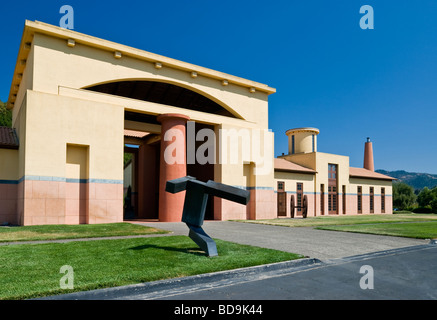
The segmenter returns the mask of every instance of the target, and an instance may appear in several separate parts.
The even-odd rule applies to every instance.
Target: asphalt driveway
[[[246,244],[295,253],[322,260],[341,258],[375,252],[383,251],[424,244],[428,244],[430,240],[424,240],[372,235],[355,233],[319,230],[308,227],[301,227],[295,228],[248,223],[244,223],[227,221],[205,221],[203,229],[210,237],[242,244]],[[143,223],[145,225],[171,231],[175,234],[180,235],[188,235],[188,227],[183,223]]]

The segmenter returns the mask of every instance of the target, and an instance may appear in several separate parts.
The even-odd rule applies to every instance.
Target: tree
[[[416,200],[416,196],[414,193],[414,189],[410,186],[405,183],[400,182],[398,183],[394,183],[393,186],[393,206],[398,209],[402,210],[406,209],[414,204]]]
[[[431,206],[432,211],[433,213],[437,213],[437,197],[433,199],[430,204]],[[435,187],[434,189],[436,189]]]
[[[4,126],[11,127],[12,125],[12,112],[6,108],[6,103],[3,103],[1,100],[0,102],[0,126]]]
[[[427,187],[423,188],[425,189],[422,189],[417,197],[417,202],[419,206],[420,207],[424,207],[429,206],[434,199],[435,198],[435,194]]]

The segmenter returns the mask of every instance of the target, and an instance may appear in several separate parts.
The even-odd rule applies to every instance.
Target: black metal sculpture
[[[182,222],[186,223],[189,229],[189,237],[209,256],[218,256],[217,249],[215,241],[207,235],[202,228],[204,220],[208,196],[214,196],[245,205],[249,202],[250,196],[250,192],[246,190],[226,185],[212,181],[204,182],[199,181],[192,177],[189,176],[169,181],[166,184],[166,191],[174,194],[182,191],[186,191],[182,218]]]

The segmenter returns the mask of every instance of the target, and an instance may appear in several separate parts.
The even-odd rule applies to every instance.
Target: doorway
[[[215,164],[207,162],[200,164],[196,156],[193,164],[187,164],[187,175],[195,178],[200,181],[205,182],[210,180],[214,181],[214,168]],[[206,143],[211,144],[211,148],[206,148],[203,156],[208,159],[210,158],[216,160],[216,154],[211,155],[207,153],[214,149],[214,154],[217,150],[216,141],[198,141],[196,138],[195,145],[195,150],[198,151],[200,146]],[[207,204],[205,212],[205,220],[215,220],[214,211],[214,196],[208,196]],[[204,129],[208,129],[214,132],[214,126],[195,122],[195,136],[197,137],[198,132]]]
[[[281,181],[279,181],[277,186],[277,213],[278,217],[285,217],[287,208],[286,201],[285,182]]]
[[[157,220],[159,217],[158,202],[159,204],[159,189],[160,149],[159,136],[143,132],[133,132],[130,130],[125,130],[124,167],[124,219],[128,220],[139,219],[146,219]]]
[[[335,164],[328,164],[328,214],[331,215],[337,215],[338,213],[338,197],[337,176],[337,165]]]

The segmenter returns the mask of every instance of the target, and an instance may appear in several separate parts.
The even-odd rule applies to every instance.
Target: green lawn
[[[116,236],[139,235],[166,233],[168,232],[154,228],[128,223],[115,223],[113,224],[81,225],[30,226],[20,227],[0,227],[0,242],[28,241],[47,240],[71,239],[84,238],[107,237]]]
[[[239,268],[302,258],[301,255],[216,240],[219,256],[211,258],[206,256],[188,236],[170,236],[166,237],[139,238],[116,240],[103,240],[79,242],[39,244],[25,244],[5,246],[0,246],[0,299],[14,300],[32,298],[65,293],[132,284]],[[65,265],[72,266],[74,273],[74,289],[60,290],[60,279],[65,275],[60,273],[60,268]]]
[[[433,221],[431,222],[422,222],[400,223],[391,223],[351,225],[345,226],[333,226],[317,227],[316,229],[339,231],[353,232],[373,234],[404,237],[423,239],[432,239],[437,238],[437,221]]]
[[[256,220],[239,220],[239,222],[254,223],[293,227],[313,227],[333,225],[344,225],[367,224],[392,223],[397,222],[406,222],[429,221],[437,221],[437,214],[397,214],[393,215],[389,214],[384,214],[382,215],[364,215],[342,216],[326,216],[310,217],[306,219],[286,219],[282,218],[276,219]]]

